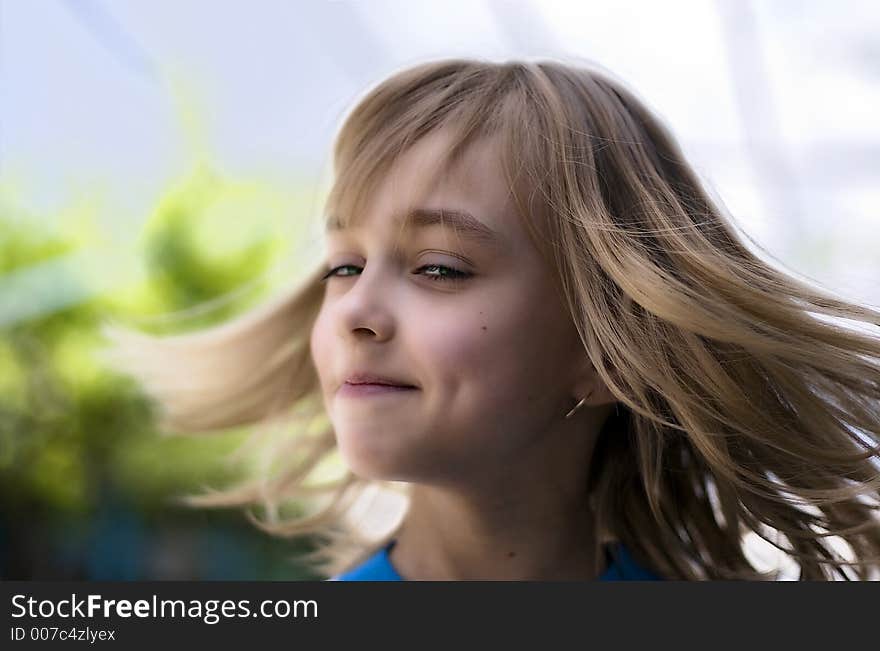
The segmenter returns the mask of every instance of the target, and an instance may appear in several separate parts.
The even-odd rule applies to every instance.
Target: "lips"
[[[338,396],[344,398],[359,398],[376,397],[374,398],[387,397],[404,396],[416,393],[418,389],[414,387],[405,387],[393,385],[375,384],[366,383],[360,384],[354,384],[344,383],[337,392]]]
[[[403,388],[417,388],[413,383],[388,375],[369,372],[356,371],[350,374],[345,381],[346,384],[355,385],[378,385]]]
[[[361,399],[374,398],[383,402],[393,399],[397,396],[408,396],[419,389],[406,379],[391,375],[371,372],[359,371],[350,374],[346,380],[339,388],[337,395],[343,398]]]

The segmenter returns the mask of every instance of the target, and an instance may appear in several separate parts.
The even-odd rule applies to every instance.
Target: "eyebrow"
[[[493,245],[499,245],[502,239],[499,233],[466,211],[455,209],[437,209],[415,208],[408,213],[403,219],[397,221],[402,227],[425,228],[442,225],[451,227],[464,237],[476,241]],[[344,230],[339,217],[331,217],[327,223],[327,232]]]

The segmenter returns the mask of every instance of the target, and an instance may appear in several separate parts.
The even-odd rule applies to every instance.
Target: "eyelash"
[[[467,272],[443,265],[433,264],[424,265],[415,271],[417,272],[429,268],[444,269],[452,275],[426,275],[425,277],[434,282],[449,282],[454,283],[461,282],[473,275],[469,272]],[[322,282],[330,278],[335,276],[335,272],[341,269],[350,267],[355,268],[360,268],[355,265],[340,265],[329,270],[321,279]]]

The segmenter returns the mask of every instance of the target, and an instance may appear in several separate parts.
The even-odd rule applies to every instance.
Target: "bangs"
[[[529,73],[527,64],[497,64],[455,60],[429,64],[406,70],[391,77],[367,94],[355,107],[342,126],[334,147],[334,179],[325,207],[326,230],[330,231],[355,227],[367,212],[369,202],[397,162],[417,143],[428,137],[443,134],[446,143],[436,156],[417,176],[416,187],[402,188],[410,199],[404,210],[407,215],[422,203],[439,181],[451,173],[471,145],[490,138],[497,147],[500,168],[506,180],[519,216],[537,245],[545,238],[537,231],[534,216],[542,211],[532,203],[536,180],[545,178],[548,165],[546,138],[540,136],[542,129],[535,122],[535,102],[531,100],[526,78]]]

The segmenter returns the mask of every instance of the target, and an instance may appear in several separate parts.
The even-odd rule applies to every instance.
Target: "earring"
[[[592,389],[588,394],[588,395],[583,398],[566,414],[565,418],[567,419],[571,417],[585,402],[592,394]]]

